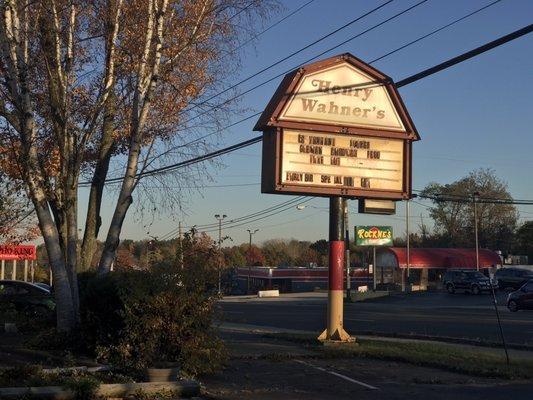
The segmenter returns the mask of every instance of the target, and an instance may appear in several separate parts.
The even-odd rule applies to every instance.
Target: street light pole
[[[221,258],[221,244],[222,238],[221,234],[222,230],[222,221],[228,216],[224,214],[223,215],[217,214],[216,213],[215,217],[218,221],[219,225],[218,234],[218,245],[219,255]],[[220,257],[218,268],[218,292],[220,295],[221,291],[221,264],[222,260]]]
[[[476,261],[476,270],[479,271],[479,249],[478,228],[478,223],[477,208],[477,204],[479,197],[479,192],[475,191],[473,196],[474,210],[474,219],[475,239]]]
[[[350,245],[349,238],[349,230],[348,211],[349,213],[348,204],[348,199],[343,197],[343,208],[344,218],[345,240],[345,255],[346,277],[346,291],[347,289],[346,296],[348,299],[349,295],[349,290],[351,289],[350,268],[350,254],[349,243]]]
[[[250,287],[251,267],[251,262],[250,257],[252,246],[252,236],[260,230],[256,229],[252,231],[251,229],[247,229],[247,230],[249,234],[249,243],[248,258],[249,256],[248,264],[249,262],[248,269],[247,289],[247,294],[251,293],[250,292]]]

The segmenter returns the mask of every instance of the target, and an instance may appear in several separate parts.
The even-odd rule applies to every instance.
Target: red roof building
[[[375,278],[377,286],[392,287],[403,286],[407,281],[420,290],[439,287],[443,276],[447,269],[459,268],[464,269],[476,269],[476,249],[454,248],[410,248],[409,272],[409,278],[405,271],[407,267],[407,248],[387,247],[377,249]],[[498,254],[488,249],[479,249],[479,262],[480,270],[488,274],[490,269],[494,270],[502,265],[502,260]]]
[[[427,268],[432,269],[446,269],[453,268],[476,269],[476,253],[475,249],[454,248],[410,248],[410,268],[419,269]],[[376,263],[378,267],[403,268],[407,267],[407,248],[391,247],[389,248],[379,248]],[[487,249],[479,249],[479,260],[480,268],[490,268],[496,266],[501,266],[502,262],[500,256],[496,253]]]

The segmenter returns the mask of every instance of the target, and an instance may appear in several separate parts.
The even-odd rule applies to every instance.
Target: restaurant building
[[[402,275],[405,283],[410,283],[413,290],[428,290],[440,288],[442,277],[447,269],[476,269],[476,249],[452,248],[411,248],[409,259],[409,278],[407,282],[407,249],[396,247],[378,247],[376,254],[376,270],[367,266],[363,268],[353,268],[350,273],[351,288],[355,289],[360,286],[367,286],[372,289],[375,276],[377,289],[402,290]],[[255,294],[258,290],[279,289],[281,293],[293,292],[305,292],[328,288],[328,268],[306,268],[300,267],[284,268],[260,267],[242,267],[236,269],[235,280],[238,291],[245,294],[250,280],[250,291]],[[480,271],[486,274],[502,266],[502,260],[498,253],[487,249],[479,249],[479,259]],[[344,287],[346,287],[346,274],[344,274]]]
[[[424,290],[438,288],[442,278],[447,269],[476,269],[476,249],[454,248],[411,248],[409,254],[409,281],[415,289]],[[402,285],[402,274],[407,277],[407,249],[396,247],[382,247],[377,250],[376,259],[376,284],[380,286]],[[502,266],[502,260],[498,253],[487,249],[479,249],[479,261],[480,271],[486,274]]]
[[[249,278],[250,282],[250,291],[255,294],[258,290],[277,289],[282,293],[295,292],[308,292],[316,290],[327,290],[328,286],[328,268],[303,268],[298,267],[288,268],[256,267],[243,267],[236,269],[236,281],[238,289],[242,293],[246,293]],[[350,276],[351,287],[355,288],[359,286],[372,285],[372,278],[367,269],[359,268],[351,269]],[[344,275],[344,287],[346,287],[346,275]]]

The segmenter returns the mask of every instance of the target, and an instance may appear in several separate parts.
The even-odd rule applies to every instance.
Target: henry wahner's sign
[[[398,200],[409,198],[411,193],[411,155],[412,141],[419,140],[418,134],[397,90],[389,77],[350,54],[344,54],[302,67],[286,75],[254,128],[263,132],[262,179],[262,193],[301,194]]]
[[[354,341],[343,327],[344,266],[345,254],[345,198],[354,197],[388,202],[411,197],[411,156],[412,142],[420,138],[391,79],[348,53],[302,67],[286,75],[254,128],[263,132],[262,177],[261,191],[265,193],[298,194],[329,197],[330,208],[329,223],[328,292],[327,327],[317,339],[326,341]]]

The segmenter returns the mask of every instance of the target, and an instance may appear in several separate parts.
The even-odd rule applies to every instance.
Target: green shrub
[[[97,398],[96,393],[100,383],[96,378],[87,375],[85,376],[74,376],[67,379],[63,385],[66,389],[70,389],[74,394],[74,398],[77,400],[91,400]]]
[[[184,241],[183,247],[184,269],[178,268],[174,260],[158,265],[151,271],[128,271],[114,272],[102,277],[83,277],[86,281],[80,283],[81,299],[82,337],[87,349],[96,355],[99,360],[126,370],[140,371],[147,367],[177,362],[184,374],[192,376],[218,369],[226,357],[225,349],[221,340],[217,338],[211,326],[214,314],[214,303],[216,299],[218,253],[212,242],[205,236],[188,235]]]

